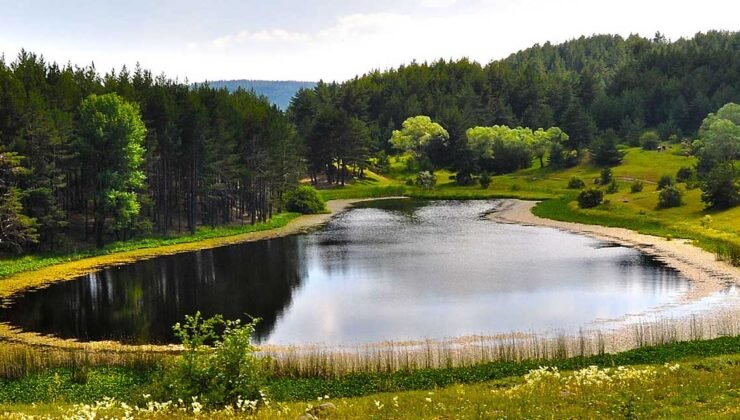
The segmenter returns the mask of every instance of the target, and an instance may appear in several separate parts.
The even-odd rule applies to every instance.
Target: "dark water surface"
[[[244,313],[263,318],[257,332],[261,342],[349,344],[375,341],[449,337],[474,334],[568,328],[575,328],[593,321],[640,312],[668,302],[690,286],[685,279],[637,251],[548,228],[496,224],[480,216],[497,205],[495,201],[438,201],[386,200],[363,205],[337,216],[324,228],[314,233],[157,258],[103,271],[16,296],[11,307],[0,310],[0,320],[34,331],[83,340],[112,339],[130,343],[173,343],[172,325],[198,310],[208,315],[219,313],[228,318],[244,318]]]

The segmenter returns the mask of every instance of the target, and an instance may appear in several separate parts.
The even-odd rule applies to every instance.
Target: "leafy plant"
[[[325,211],[325,204],[317,190],[312,187],[306,185],[302,185],[291,191],[286,194],[285,199],[286,209],[291,212],[296,212],[304,214],[313,214]]]
[[[606,193],[609,194],[613,194],[619,191],[619,185],[616,180],[612,180],[608,186],[607,185]]]
[[[585,188],[585,184],[583,180],[577,177],[573,177],[569,180],[567,188],[572,189],[581,189]]]
[[[578,203],[580,208],[592,208],[597,206],[602,203],[603,199],[603,192],[598,189],[590,188],[581,192],[578,197]]]
[[[436,176],[432,172],[428,171],[423,171],[418,174],[416,181],[416,185],[424,189],[433,189],[436,184]]]
[[[611,168],[607,167],[606,167],[601,171],[600,175],[599,182],[602,185],[607,185],[611,182],[613,178],[613,174]]]
[[[644,187],[644,184],[642,180],[635,180],[631,185],[630,189],[632,193],[637,193],[642,191]]]
[[[670,185],[661,190],[659,195],[658,208],[668,208],[677,207],[682,205],[682,193],[676,186]]]
[[[266,374],[270,361],[268,357],[258,357],[251,341],[258,318],[249,323],[243,323],[239,320],[225,320],[219,315],[206,319],[198,312],[192,316],[187,316],[183,324],[178,323],[172,328],[184,347],[182,355],[175,359],[173,365],[164,370],[163,377],[155,384],[154,393],[169,399],[177,399],[190,400],[194,398],[209,406],[216,406],[235,403],[239,400],[260,400],[262,396],[261,390],[266,382]]]
[[[657,186],[657,190],[662,190],[667,187],[669,186],[673,186],[674,184],[674,180],[671,176],[666,174],[667,175],[662,175],[659,180]]]
[[[492,179],[489,173],[487,172],[483,172],[479,177],[479,182],[481,186],[483,189],[487,189],[490,185],[492,181]]]
[[[676,176],[676,180],[679,182],[686,182],[690,180],[695,176],[695,172],[692,168],[688,167],[681,167],[677,172]]]

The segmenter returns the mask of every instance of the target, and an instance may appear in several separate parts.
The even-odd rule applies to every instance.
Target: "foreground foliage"
[[[218,418],[239,417],[265,419],[283,418],[293,419],[303,415],[312,418],[521,418],[547,416],[570,418],[647,418],[662,417],[705,418],[715,415],[734,417],[740,414],[737,402],[740,396],[737,379],[740,375],[740,356],[723,356],[649,365],[597,367],[591,366],[566,371],[550,366],[536,367],[520,376],[473,384],[460,384],[420,391],[385,393],[356,398],[336,398],[330,395],[321,395],[309,402],[293,403],[273,403],[268,398],[260,408],[255,401],[238,399],[235,403],[214,411],[207,411],[197,399],[154,402],[146,395],[142,404],[132,405],[113,399],[103,399],[92,404],[23,406],[16,405],[0,406],[0,411],[13,412],[16,418],[23,418],[23,414],[91,418],[109,416],[133,418],[186,418],[196,415]]]

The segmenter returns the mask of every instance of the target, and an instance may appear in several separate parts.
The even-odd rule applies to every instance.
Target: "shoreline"
[[[302,215],[290,221],[284,226],[271,229],[212,238],[196,241],[106,254],[52,265],[35,270],[25,271],[0,279],[0,303],[14,294],[29,289],[39,288],[57,282],[69,280],[107,268],[136,262],[164,256],[210,249],[219,247],[282,237],[305,232],[323,225],[329,221],[335,215],[345,211],[352,205],[369,199],[340,199],[327,202],[328,213]]]
[[[497,222],[530,226],[547,227],[582,235],[632,248],[652,257],[677,271],[691,282],[691,289],[683,294],[681,303],[696,301],[721,291],[732,285],[740,285],[740,267],[735,267],[725,262],[717,260],[715,255],[692,244],[690,240],[682,239],[668,239],[661,237],[643,234],[628,229],[561,221],[542,218],[532,213],[532,209],[539,202],[514,199],[503,199],[500,207],[487,215],[488,219]]]
[[[642,234],[626,229],[545,219],[535,215],[530,211],[539,202],[514,199],[500,199],[500,206],[484,217],[495,222],[553,228],[610,242],[636,249],[675,269],[691,282],[691,288],[680,297],[678,303],[684,304],[696,301],[721,291],[731,285],[740,285],[740,268],[716,260],[715,255],[690,244],[688,240],[678,239],[670,240],[660,237]],[[408,197],[379,197],[381,198],[340,199],[327,202],[328,213],[301,216],[278,228],[156,248],[136,250],[84,259],[18,274],[0,281],[0,300],[27,289],[41,287],[67,280],[108,267],[169,255],[280,237],[303,233],[327,223],[332,217],[349,209],[353,204],[365,201],[404,198]],[[85,342],[72,339],[63,339],[17,329],[6,323],[0,323],[0,341],[44,347],[111,352],[143,352],[168,353],[180,351],[179,345],[139,345],[108,341]],[[412,347],[431,342],[459,345],[477,341],[484,337],[476,336],[472,341],[470,337],[454,337],[442,339],[411,340],[404,342],[389,341],[346,346],[356,348]],[[268,353],[290,353],[298,349],[322,348],[325,352],[328,347],[318,343],[302,345],[266,345],[259,346]],[[604,333],[622,345],[612,345],[618,348],[632,348],[624,343],[627,324]],[[485,336],[488,340],[505,336],[531,336],[533,332],[512,332]],[[59,275],[60,267],[66,271],[64,276]],[[336,350],[345,346],[327,346]],[[19,283],[5,284],[14,279]],[[612,322],[626,321],[621,319]]]

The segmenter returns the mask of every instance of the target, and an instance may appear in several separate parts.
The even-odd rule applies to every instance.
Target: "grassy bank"
[[[737,379],[740,375],[740,337],[725,337],[714,340],[676,343],[638,349],[614,355],[601,355],[540,362],[500,362],[465,368],[426,370],[388,374],[350,376],[336,380],[314,381],[283,379],[272,379],[267,392],[272,404],[257,411],[257,418],[295,418],[307,412],[330,418],[430,418],[449,417],[555,415],[625,417],[627,411],[639,417],[650,417],[658,414],[688,416],[711,413],[737,414],[740,391]],[[78,410],[94,410],[99,415],[123,415],[126,407],[115,403],[93,404],[106,396],[128,404],[134,415],[156,415],[131,409],[129,405],[138,404],[147,410],[146,386],[156,372],[144,369],[100,367],[81,373],[68,368],[51,370],[21,379],[0,381],[0,413],[12,411],[38,415],[62,415]],[[187,401],[175,408],[149,404],[148,408],[164,416],[191,416],[198,407]],[[324,406],[320,414],[315,407],[328,401],[335,407]],[[86,407],[74,407],[75,402],[93,405]],[[225,417],[229,412],[222,411],[212,415]]]
[[[719,211],[705,209],[701,199],[701,190],[692,183],[680,183],[679,187],[683,192],[683,206],[659,210],[657,182],[663,175],[675,176],[681,167],[693,167],[696,163],[695,157],[685,157],[677,146],[667,151],[646,151],[639,148],[624,149],[623,163],[612,168],[619,190],[605,195],[605,203],[592,209],[579,209],[575,201],[580,190],[567,189],[568,181],[575,176],[589,185],[599,178],[602,167],[590,164],[587,160],[575,167],[566,169],[541,168],[537,162],[530,168],[510,174],[493,177],[491,185],[485,189],[478,186],[458,186],[450,179],[451,173],[444,170],[435,172],[439,183],[434,189],[428,190],[406,185],[406,181],[413,178],[415,174],[406,170],[404,158],[393,158],[387,177],[369,172],[368,179],[340,188],[325,189],[321,192],[325,198],[369,197],[399,195],[428,199],[474,199],[513,198],[542,201],[533,212],[541,217],[564,221],[626,228],[642,233],[671,238],[684,238],[692,240],[698,246],[735,265],[740,265],[740,207]],[[642,191],[632,192],[630,187],[634,180],[641,180],[645,184]]]
[[[35,270],[54,265],[98,256],[144,249],[148,249],[195,242],[221,237],[225,237],[273,229],[285,226],[292,220],[300,215],[296,213],[281,213],[264,223],[227,226],[214,228],[202,227],[198,228],[195,234],[188,234],[160,237],[151,237],[111,243],[102,248],[92,248],[70,252],[29,255],[20,257],[0,260],[0,279],[22,272]]]

